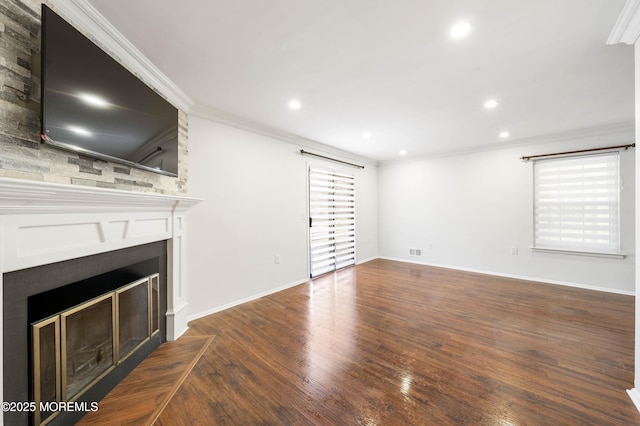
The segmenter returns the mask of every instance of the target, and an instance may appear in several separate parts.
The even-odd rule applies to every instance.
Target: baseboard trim
[[[597,291],[624,295],[635,296],[635,292],[609,288],[605,287],[594,286],[577,283],[554,280],[520,275],[501,273],[471,268],[465,268],[447,265],[424,262],[419,262],[412,260],[380,256],[379,259],[395,261],[449,269],[482,274],[529,281],[550,284],[559,285]]]
[[[637,388],[627,389],[627,393],[634,404],[638,410],[639,412],[640,410],[640,393]]]
[[[167,341],[175,341],[188,330],[188,319],[186,315],[187,310],[186,309],[188,305],[185,301],[172,310],[168,310],[166,314],[166,335]]]
[[[455,270],[482,274],[542,283],[558,285],[625,295],[634,296],[636,292],[612,289],[604,287],[593,286],[576,283],[553,280],[512,274],[508,274],[470,268],[464,268],[441,264],[422,262],[398,258],[380,256],[361,260],[356,263],[358,265],[378,259],[395,261],[426,266],[430,266]],[[302,279],[253,295],[222,305],[188,316],[186,321],[188,322],[252,301],[305,283],[309,281],[308,279]],[[638,393],[639,399],[640,402],[640,393]]]
[[[207,310],[191,315],[187,319],[188,322],[216,313],[220,312],[233,307],[279,292],[305,283],[309,281],[309,279],[304,279],[287,284],[241,299],[219,306]],[[364,263],[378,259],[378,257],[372,257],[370,258],[364,259],[357,262],[356,265]]]
[[[187,319],[188,322],[216,313],[220,312],[233,307],[267,296],[308,282],[308,279],[304,279],[281,286],[241,299],[219,306],[207,310],[191,315]]]

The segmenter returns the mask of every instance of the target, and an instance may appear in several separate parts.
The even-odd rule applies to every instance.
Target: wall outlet
[[[516,246],[512,246],[511,249],[511,255],[518,255],[518,247]]]
[[[274,262],[275,264],[279,264],[280,262],[280,255],[275,255],[274,258]]]
[[[422,255],[422,249],[409,248],[409,256],[417,257],[421,257]]]

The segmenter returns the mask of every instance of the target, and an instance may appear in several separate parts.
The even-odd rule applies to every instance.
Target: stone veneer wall
[[[187,175],[187,140],[188,116],[186,112],[179,110],[179,149],[178,178],[166,176],[115,163],[98,160],[54,148],[40,143],[40,105],[39,101],[41,6],[42,0],[1,0],[0,8],[0,177],[4,177],[144,192],[152,192],[176,195],[186,193]],[[55,10],[49,2],[43,2]]]

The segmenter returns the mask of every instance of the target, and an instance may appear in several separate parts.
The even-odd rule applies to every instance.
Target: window
[[[539,160],[534,162],[534,249],[558,250],[576,252],[609,254],[620,255],[619,206],[619,156],[617,151],[612,153],[586,155]]]

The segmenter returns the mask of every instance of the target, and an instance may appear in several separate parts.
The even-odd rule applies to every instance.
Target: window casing
[[[620,187],[619,152],[609,152],[602,154],[594,154],[538,160],[534,161],[534,249],[553,250],[600,254],[620,255]]]

